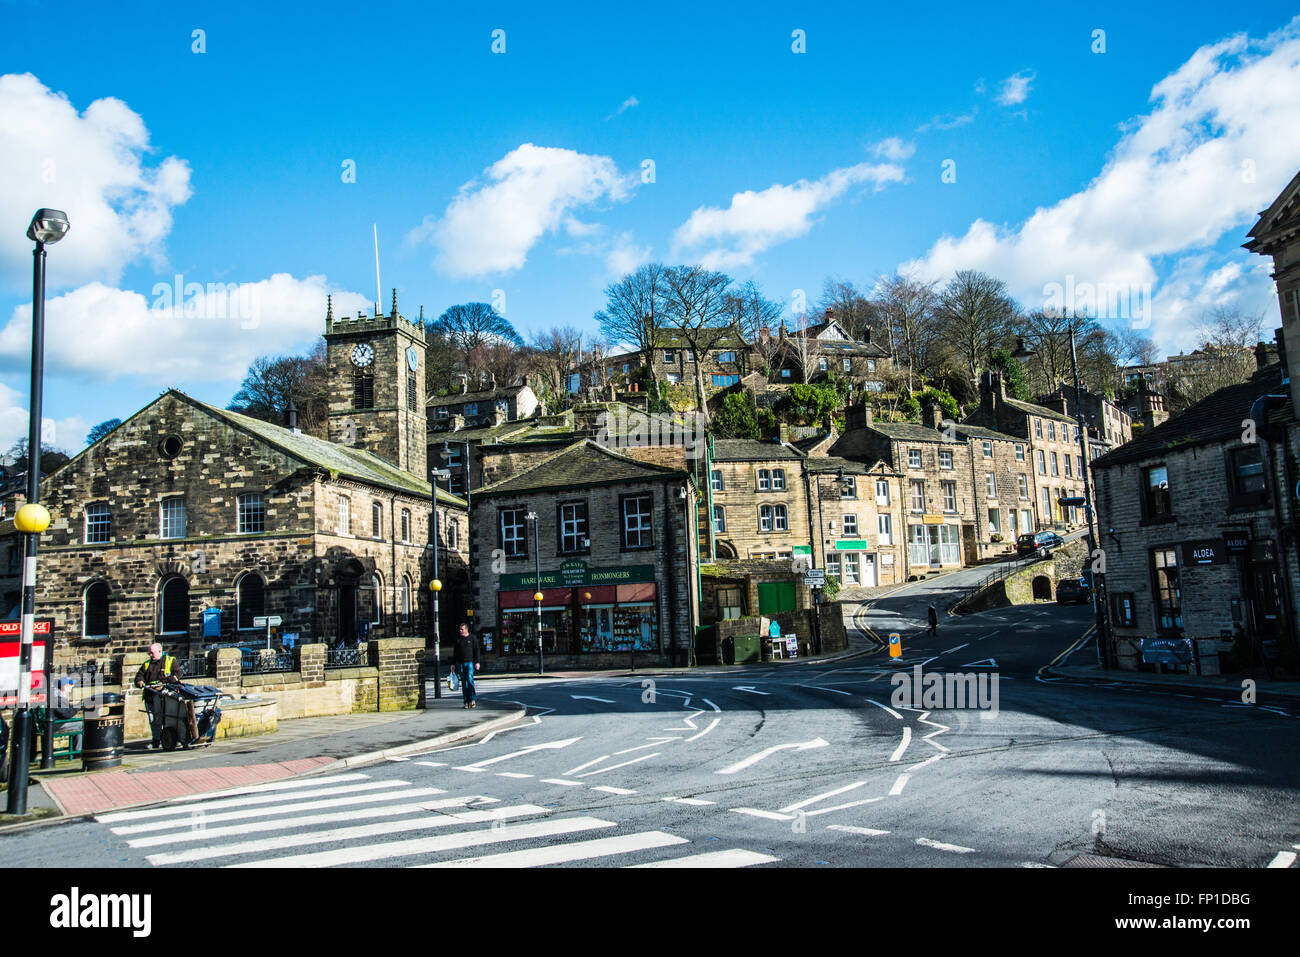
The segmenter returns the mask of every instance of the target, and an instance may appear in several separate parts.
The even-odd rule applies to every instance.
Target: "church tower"
[[[331,299],[327,301],[326,334],[329,389],[328,436],[331,441],[366,450],[421,479],[428,480],[425,393],[426,340],[422,326],[398,314],[395,288],[390,316],[334,317]]]

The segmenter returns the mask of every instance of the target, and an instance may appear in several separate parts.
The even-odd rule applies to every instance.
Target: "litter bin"
[[[733,664],[757,663],[762,660],[761,655],[761,637],[756,635],[739,635],[733,636]]]
[[[89,771],[120,766],[124,740],[124,697],[119,694],[106,692],[84,703],[83,770]]]

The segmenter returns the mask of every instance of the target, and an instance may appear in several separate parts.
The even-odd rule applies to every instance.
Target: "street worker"
[[[455,641],[453,663],[459,679],[464,701],[463,708],[476,708],[476,691],[474,685],[474,673],[480,667],[478,642],[470,635],[468,623],[463,621],[459,627],[459,635]]]
[[[150,660],[141,666],[134,679],[136,687],[152,689],[159,688],[166,684],[181,684],[175,672],[175,657],[164,654],[160,643],[152,643],[149,648]],[[164,718],[162,697],[157,694],[145,694],[150,722],[152,739],[150,747],[155,750],[161,746],[160,737]]]
[[[935,606],[932,602],[928,608],[928,615],[929,635],[933,636],[937,635],[937,611]]]

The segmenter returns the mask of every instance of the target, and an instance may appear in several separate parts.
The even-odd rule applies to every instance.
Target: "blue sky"
[[[1284,4],[1182,4],[1147,10],[1125,5],[971,7],[747,4],[701,14],[698,4],[605,5],[540,11],[533,5],[494,5],[483,12],[326,3],[279,11],[252,4],[47,5],[0,0],[0,223],[0,445],[25,433],[31,259],[24,226],[37,205],[67,208],[74,232],[50,253],[50,345],[45,411],[57,446],[79,448],[89,424],[131,414],[170,385],[224,405],[253,356],[304,349],[321,328],[326,290],[352,312],[375,298],[372,223],[379,232],[384,308],[394,285],[404,314],[434,317],[453,302],[496,299],[523,333],[562,323],[591,330],[605,284],[644,259],[708,262],[786,302],[815,301],[828,274],[866,286],[901,266],[935,279],[967,266],[999,274],[1026,305],[1041,304],[1047,285],[1113,285],[1139,305],[1149,291],[1146,316],[1102,315],[1113,326],[1137,321],[1168,351],[1186,347],[1204,310],[1228,304],[1277,316],[1265,262],[1238,249],[1251,222],[1300,167],[1300,29]],[[154,286],[180,274],[185,283],[246,283],[228,314],[215,299],[175,316]],[[38,40],[59,32],[55,59]],[[492,52],[496,29],[504,30],[504,53]]]

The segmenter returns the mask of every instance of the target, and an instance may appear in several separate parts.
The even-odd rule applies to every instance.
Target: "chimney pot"
[[[868,427],[872,427],[874,424],[874,408],[868,404],[865,408],[865,422]]]

